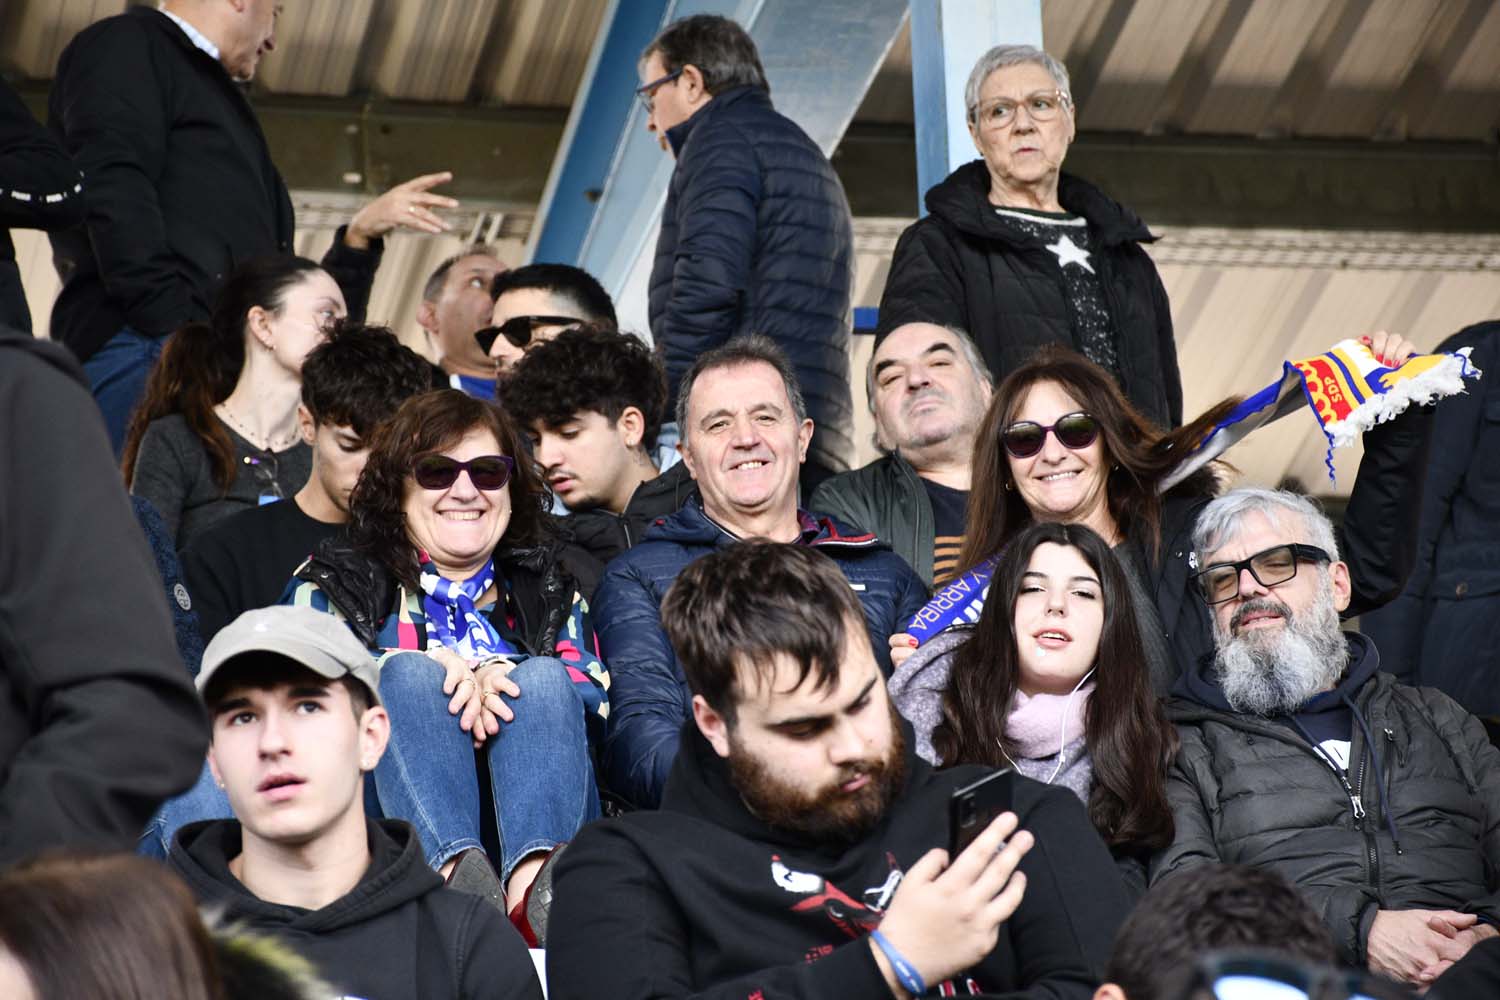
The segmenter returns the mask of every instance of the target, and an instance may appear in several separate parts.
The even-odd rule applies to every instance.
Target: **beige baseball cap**
[[[205,650],[196,684],[200,694],[224,665],[239,656],[251,653],[273,653],[286,657],[319,675],[334,680],[351,675],[368,688],[376,704],[381,704],[379,692],[379,665],[374,655],[359,642],[344,622],[334,615],[302,606],[274,606],[245,612],[216,634]]]

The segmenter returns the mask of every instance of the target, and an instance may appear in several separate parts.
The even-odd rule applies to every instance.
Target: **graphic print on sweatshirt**
[[[821,912],[841,931],[852,939],[863,937],[878,928],[885,911],[900,884],[904,874],[893,855],[887,852],[886,857],[890,871],[882,883],[864,890],[857,899],[815,873],[798,871],[788,867],[778,855],[772,855],[770,870],[773,882],[786,892],[804,897],[789,908],[792,912],[801,914]],[[930,989],[929,996],[948,997],[980,994],[984,992],[974,979],[966,976],[961,979],[949,979]],[[808,950],[804,957],[807,962],[815,961],[832,952],[833,945],[820,945]]]

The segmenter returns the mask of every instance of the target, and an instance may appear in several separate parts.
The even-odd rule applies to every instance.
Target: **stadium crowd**
[[[95,22],[61,56],[45,126],[0,84],[0,208],[5,226],[48,229],[63,282],[46,338],[33,337],[14,260],[0,264],[0,996],[25,998],[708,998],[969,996],[1135,1000],[1241,996],[1500,997],[1500,754],[1493,743],[1500,671],[1500,398],[1485,379],[1446,399],[1418,399],[1363,433],[1364,455],[1338,523],[1298,492],[1229,483],[1225,465],[1191,460],[1240,400],[1185,414],[1170,307],[1138,216],[1062,166],[1077,126],[1067,68],[1037,48],[998,45],[976,63],[963,97],[977,158],[934,187],[894,251],[865,382],[881,458],[852,470],[852,218],[839,180],[815,142],[776,109],[754,42],[734,21],[702,14],[668,24],[639,57],[639,97],[673,170],[649,284],[650,339],[620,328],[609,294],[591,274],[559,261],[508,268],[492,246],[470,245],[427,277],[418,314],[434,363],[365,314],[387,234],[445,232],[441,170],[398,185],[358,209],[318,263],[292,255],[293,207],[242,85],[276,44],[273,0],[170,0]],[[1489,373],[1500,350],[1500,323],[1478,323],[1440,348]],[[1384,372],[1421,356],[1400,334],[1371,330],[1360,345]]]

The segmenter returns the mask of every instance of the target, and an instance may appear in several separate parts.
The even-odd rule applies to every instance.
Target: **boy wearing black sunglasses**
[[[564,264],[538,263],[496,275],[490,289],[493,303],[489,325],[475,332],[474,338],[478,345],[494,362],[497,375],[503,379],[526,352],[539,343],[552,339],[564,330],[586,323],[598,323],[614,327],[617,321],[612,301],[601,285],[586,271]]]

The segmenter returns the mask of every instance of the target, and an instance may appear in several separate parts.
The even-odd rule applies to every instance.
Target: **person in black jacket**
[[[208,736],[202,710],[177,650],[161,579],[111,460],[104,428],[88,397],[83,373],[63,348],[19,331],[0,329],[0,869],[47,848],[129,849],[158,805],[191,785],[201,766]]]
[[[206,321],[217,283],[250,257],[293,252],[293,206],[242,84],[252,78],[261,57],[274,48],[276,0],[167,0],[161,7],[133,6],[125,13],[96,22],[78,34],[62,53],[49,99],[49,123],[85,176],[85,224],[52,234],[54,257],[63,286],[52,313],[52,337],[66,344],[84,364],[118,455],[127,421],[164,337],[188,323]],[[428,189],[451,178],[440,172],[409,180],[366,204],[336,236],[322,264],[342,288],[351,316],[362,320],[386,233],[398,225],[433,234],[449,228],[432,210],[458,204]]]
[[[662,473],[667,457],[655,448],[666,404],[666,385],[661,363],[639,338],[616,331],[611,324],[589,324],[564,332],[526,352],[504,381],[504,407],[532,439],[532,456],[544,481],[570,512],[559,527],[603,565],[641,540],[651,522],[676,512],[694,491],[693,479],[680,461]]]
[[[692,711],[661,809],[597,823],[581,831],[557,866],[547,970],[552,1000],[660,998],[821,998],[956,995],[1087,1000],[1129,906],[1108,854],[1072,794],[1016,776],[1011,811],[1002,812],[955,858],[946,854],[950,794],[991,772],[964,766],[937,775],[909,751],[909,736],[891,706],[856,595],[835,563],[807,547],[753,540],[710,554],[684,570],[668,595],[662,614],[692,690]]]
[[[1341,960],[1424,987],[1477,943],[1500,932],[1500,752],[1491,746],[1481,723],[1436,689],[1407,687],[1380,670],[1376,646],[1360,633],[1340,631],[1339,615],[1353,593],[1348,568],[1340,559],[1332,527],[1309,501],[1290,492],[1244,489],[1219,497],[1201,512],[1193,536],[1200,596],[1214,614],[1215,653],[1180,679],[1168,711],[1183,739],[1167,782],[1176,824],[1175,842],[1153,862],[1153,879],[1204,862],[1221,861],[1273,869],[1297,885],[1331,931]]]
[[[1475,651],[1500,649],[1500,463],[1500,320],[1467,326],[1438,345],[1434,352],[1450,352],[1472,347],[1471,361],[1486,377],[1463,394],[1444,401],[1433,418],[1433,439],[1443,445],[1434,449],[1424,471],[1424,501],[1416,535],[1418,549],[1415,569],[1403,594],[1387,606],[1361,617],[1361,630],[1381,647],[1383,666],[1407,683],[1436,687],[1487,722],[1494,734],[1500,726],[1500,660],[1493,656],[1475,656]]]
[[[1163,429],[1182,423],[1182,389],[1168,298],[1156,269],[1142,245],[1155,239],[1138,217],[1088,182],[1060,171],[1077,126],[1067,71],[1055,58],[1029,45],[992,47],[975,65],[964,92],[970,132],[982,159],[960,167],[925,195],[929,214],[906,229],[897,244],[880,306],[877,339],[908,322],[922,321],[969,330],[996,379],[1003,379],[1043,344],[1060,344],[1076,349],[1114,375],[1137,410]]]
[[[484,898],[448,889],[426,863],[412,827],[397,820],[367,820],[364,809],[365,776],[385,752],[392,724],[380,696],[380,669],[357,639],[335,618],[307,608],[277,607],[248,612],[214,637],[197,682],[214,722],[209,762],[237,817],[191,824],[178,832],[168,862],[203,902],[221,908],[224,919],[275,937],[304,955],[341,994],[369,998],[446,997],[535,999],[543,996],[531,961],[519,936]]]
[[[666,201],[648,290],[651,331],[666,364],[671,400],[675,402],[682,378],[698,356],[742,333],[770,336],[791,359],[816,426],[804,483],[809,490],[824,476],[847,469],[852,453],[852,402],[849,365],[850,309],[853,274],[852,220],[843,189],[827,157],[797,125],[771,107],[768,84],[753,41],[740,25],[719,16],[699,15],[670,23],[642,54],[640,95],[648,110],[647,126],[677,158]]]
[[[84,219],[82,176],[54,136],[38,123],[10,85],[0,79],[0,325],[31,333],[32,321],[9,233],[11,227],[49,230],[79,225]]]

